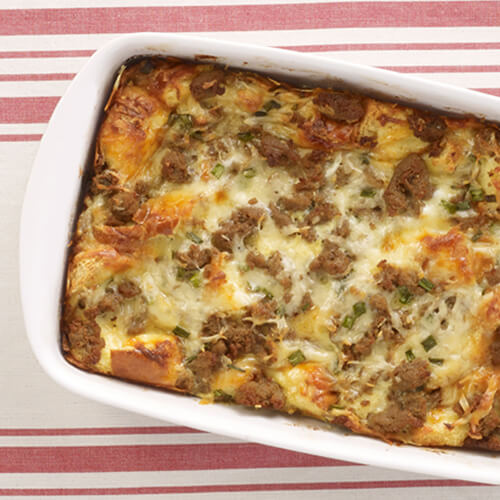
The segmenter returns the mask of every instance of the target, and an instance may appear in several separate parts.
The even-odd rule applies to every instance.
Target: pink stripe
[[[27,142],[40,141],[43,135],[40,134],[5,134],[0,136],[0,142]]]
[[[473,90],[484,93],[496,96],[500,96],[500,89],[498,88],[480,88],[476,89],[471,89]]]
[[[88,57],[92,55],[96,51],[92,50],[54,50],[50,51],[0,51],[0,59],[5,58],[48,58],[71,57]]]
[[[446,66],[441,66],[380,66],[381,68],[402,73],[435,73],[439,72],[446,73],[469,73],[474,72],[478,73],[489,72],[500,72],[500,66],[496,65],[485,65],[477,66],[473,65],[455,66]]]
[[[48,121],[60,97],[16,97],[14,98],[4,98],[0,99],[0,123],[44,123]]]
[[[160,426],[156,427],[135,427],[93,428],[76,428],[38,429],[32,428],[24,429],[0,429],[0,436],[70,436],[93,435],[128,435],[135,434],[139,435],[150,434],[177,434],[200,433],[204,432],[198,430],[180,426]]]
[[[0,81],[43,81],[66,80],[72,80],[76,74],[73,73],[39,73],[35,74],[0,74]]]
[[[73,472],[157,471],[231,469],[282,467],[337,466],[353,465],[346,462],[298,453],[251,443],[229,444],[161,445],[100,446],[8,447],[0,447],[0,473],[50,473]]]
[[[387,2],[345,2],[307,4],[157,7],[79,8],[53,9],[21,9],[0,11],[0,35],[19,35],[89,33],[121,33],[135,31],[185,32],[190,31],[232,31],[339,28],[356,27],[408,27],[479,26],[496,26],[498,22],[498,3],[487,1],[465,2]]]
[[[456,480],[444,480],[437,479],[433,480],[369,481],[353,482],[284,483],[250,484],[220,485],[183,486],[171,487],[166,486],[160,487],[101,488],[43,489],[0,489],[0,496],[13,495],[27,496],[32,495],[44,496],[87,495],[91,496],[95,495],[170,494],[240,492],[277,491],[307,491],[330,490],[353,490],[399,488],[460,487],[470,487],[487,486],[482,484]]]

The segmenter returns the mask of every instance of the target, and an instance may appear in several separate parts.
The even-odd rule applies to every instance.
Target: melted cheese
[[[392,397],[394,370],[413,357],[427,361],[430,373],[425,391],[440,390],[440,405],[429,409],[421,428],[389,436],[415,444],[460,446],[471,431],[472,411],[461,417],[453,408],[460,403],[465,406],[480,391],[493,393],[481,410],[483,418],[491,408],[495,385],[469,384],[472,374],[485,363],[486,340],[500,320],[494,315],[484,273],[500,260],[499,226],[464,229],[459,224],[480,213],[491,215],[492,204],[469,204],[451,215],[445,207],[471,195],[462,186],[473,185],[492,196],[500,186],[498,179],[500,151],[494,137],[481,144],[477,121],[446,120],[448,129],[437,154],[429,152],[429,144],[414,134],[408,119],[413,110],[365,98],[365,117],[355,126],[331,123],[324,140],[349,136],[344,142],[323,148],[326,156],[318,160],[326,178],[320,196],[335,207],[335,215],[313,226],[313,238],[303,237],[309,209],[288,210],[291,224],[279,228],[270,206],[301,195],[295,188],[304,172],[295,173],[292,166],[272,166],[259,147],[259,134],[267,132],[294,146],[297,163],[304,162],[315,139],[313,125],[327,121],[314,104],[317,92],[276,87],[271,80],[242,73],[228,73],[224,94],[198,103],[189,87],[197,68],[179,63],[179,67],[157,62],[153,74],[141,73],[135,65],[123,72],[107,108],[97,147],[107,168],[118,174],[118,184],[108,191],[88,193],[78,223],[75,252],[70,262],[66,295],[67,328],[76,320],[97,327],[103,346],[91,369],[114,375],[113,358],[119,352],[131,353],[155,374],[137,379],[177,389],[177,377],[194,375],[190,362],[219,341],[230,342],[224,329],[209,337],[202,332],[210,317],[238,317],[242,324],[272,328],[267,347],[230,359],[231,351],[221,353],[216,373],[204,380],[209,386],[190,390],[208,399],[215,390],[236,398],[240,386],[264,375],[279,385],[286,400],[285,411],[298,411],[328,420],[343,414],[359,432],[375,433],[369,426],[370,415],[385,411]],[[424,159],[433,185],[432,197],[421,202],[420,212],[388,217],[383,196],[397,164],[412,152]],[[194,240],[200,251],[213,250],[213,235],[244,206],[262,210],[262,217],[251,232],[230,234],[232,252],[220,252],[202,269],[189,269],[177,256],[189,252]],[[433,288],[402,301],[399,290],[381,287],[380,262],[431,281]],[[109,223],[111,198],[117,191],[131,192],[140,180],[147,188],[147,196],[138,194],[140,209],[124,224]],[[334,243],[350,260],[348,272],[339,277],[311,271],[311,265],[321,254],[326,240]],[[177,183],[163,177],[163,157],[174,150],[185,156],[189,180]],[[390,324],[394,338],[386,338],[377,324],[377,311],[369,303],[375,295],[384,297],[390,309],[382,323]],[[246,262],[250,251],[268,261],[279,251],[280,269],[251,266]],[[247,317],[250,308],[261,303],[273,305],[272,317]],[[88,364],[85,357],[69,337],[71,356],[79,363]],[[119,292],[122,282],[132,282],[139,289],[136,295]],[[352,319],[357,304],[363,303],[364,311]],[[489,366],[483,378],[497,379]],[[337,229],[348,223],[348,235]],[[372,144],[364,147],[361,138],[369,138]],[[104,226],[109,239],[98,236]],[[110,297],[119,302],[105,306]]]

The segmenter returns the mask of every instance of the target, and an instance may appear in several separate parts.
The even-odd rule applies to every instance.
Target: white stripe
[[[59,97],[63,95],[70,83],[70,80],[52,80],[50,81],[12,81],[4,82],[0,81],[0,97],[30,97],[53,96]]]
[[[69,436],[0,436],[0,447],[33,446],[62,446],[66,447],[77,446],[109,446],[132,445],[182,445],[213,444],[217,443],[222,444],[240,443],[240,440],[214,434],[204,433],[187,433],[183,434],[171,434],[111,435]]]
[[[498,65],[500,61],[500,49],[486,50],[395,50],[379,51],[375,50],[357,51],[336,51],[312,52],[315,54],[344,60],[355,63],[377,66],[445,66],[482,65]],[[88,59],[87,57],[56,58],[15,58],[3,59],[0,69],[0,74],[36,74],[59,73],[77,73]]]
[[[434,73],[411,73],[412,76],[416,76],[421,78],[450,84],[461,87],[472,88],[500,88],[500,72],[493,72],[449,73],[438,72]],[[62,95],[71,81],[31,81],[29,82],[0,82],[0,98],[5,97],[39,97],[48,96],[57,97]]]
[[[53,0],[46,2],[39,0],[24,0],[20,2],[17,0],[3,0],[2,5],[2,9],[20,9],[43,8],[77,8],[102,7],[142,7],[145,5],[137,0],[101,0],[97,6],[95,0]],[[290,4],[327,3],[332,0],[229,0],[148,0],[147,6],[200,6],[223,5],[246,5],[279,4]],[[403,2],[409,0],[367,0],[369,1]],[[360,2],[365,0],[349,0],[352,2]],[[419,2],[425,2],[430,0],[412,0]],[[465,2],[471,0],[457,0]],[[447,3],[442,0],[441,3]]]
[[[413,480],[430,478],[416,474],[364,466],[340,466],[336,467],[312,467],[210,470],[187,471],[129,472],[85,473],[73,473],[55,474],[56,479],[47,474],[37,473],[29,473],[0,475],[0,488],[20,487],[33,488],[47,488],[54,484],[62,488],[84,488],[156,486],[171,486],[219,484],[311,483],[324,482]]]
[[[44,134],[47,124],[43,123],[23,124],[4,124],[0,123],[0,135],[6,135],[29,134]],[[0,96],[5,97],[5,96],[0,93]]]
[[[229,40],[271,46],[298,45],[346,44],[365,43],[458,43],[491,42],[500,41],[500,27],[400,28],[342,28],[291,30],[255,31],[239,31],[186,33],[213,39]],[[95,50],[106,42],[119,36],[119,34],[85,34],[79,35],[72,34],[68,35],[36,35],[0,36],[0,46],[2,51],[63,50]]]

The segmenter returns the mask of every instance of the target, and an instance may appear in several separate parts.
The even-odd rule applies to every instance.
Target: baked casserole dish
[[[66,360],[83,369],[200,397],[204,401],[299,413],[349,428],[354,432],[415,445],[500,449],[500,396],[498,392],[500,359],[500,231],[497,192],[500,187],[500,132],[496,125],[470,117],[451,117],[330,88],[303,88],[250,72],[165,57],[145,57],[129,61],[120,71],[107,103],[95,146],[95,158],[85,190],[70,250],[62,320],[62,347]]]

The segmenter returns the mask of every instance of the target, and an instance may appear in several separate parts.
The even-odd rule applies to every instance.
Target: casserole
[[[392,447],[355,436],[344,436],[339,431],[314,431],[309,428],[290,428],[285,417],[269,419],[264,415],[249,415],[246,411],[223,407],[198,406],[196,401],[132,386],[113,380],[106,380],[78,372],[64,364],[57,348],[59,304],[54,297],[60,297],[65,258],[65,247],[71,227],[80,185],[79,170],[84,167],[99,114],[113,73],[124,60],[133,55],[149,53],[165,54],[188,58],[197,52],[196,46],[201,46],[200,40],[166,35],[136,35],[119,39],[98,52],[75,80],[58,107],[42,142],[27,192],[21,231],[21,276],[22,296],[28,332],[35,352],[46,370],[68,387],[99,400],[158,417],[216,432],[307,452],[379,465],[405,468],[422,472],[432,472],[455,477],[493,481],[494,457],[463,452],[447,452],[447,456],[433,455],[423,458],[426,451]],[[312,85],[332,85],[350,88],[436,108],[449,112],[470,113],[493,120],[499,117],[494,111],[496,99],[463,90],[451,90],[446,86],[426,83],[382,71],[339,63],[309,56],[297,57],[286,52],[269,49],[247,49],[252,55],[242,59],[244,46],[214,42],[208,51],[219,63],[269,72],[274,76],[296,79]],[[84,132],[78,139],[64,125],[64,115],[78,117]],[[468,466],[475,460],[483,460],[490,464],[491,475],[485,477],[485,463],[478,473]],[[39,204],[42,197],[57,191],[59,199],[52,195],[53,203]],[[337,452],[347,438],[352,447]],[[224,422],[229,417],[232,424],[229,433]],[[295,61],[293,69],[287,68],[292,57]],[[41,214],[43,223],[35,223]],[[60,185],[69,188],[61,193]],[[91,101],[94,107],[86,106]]]

